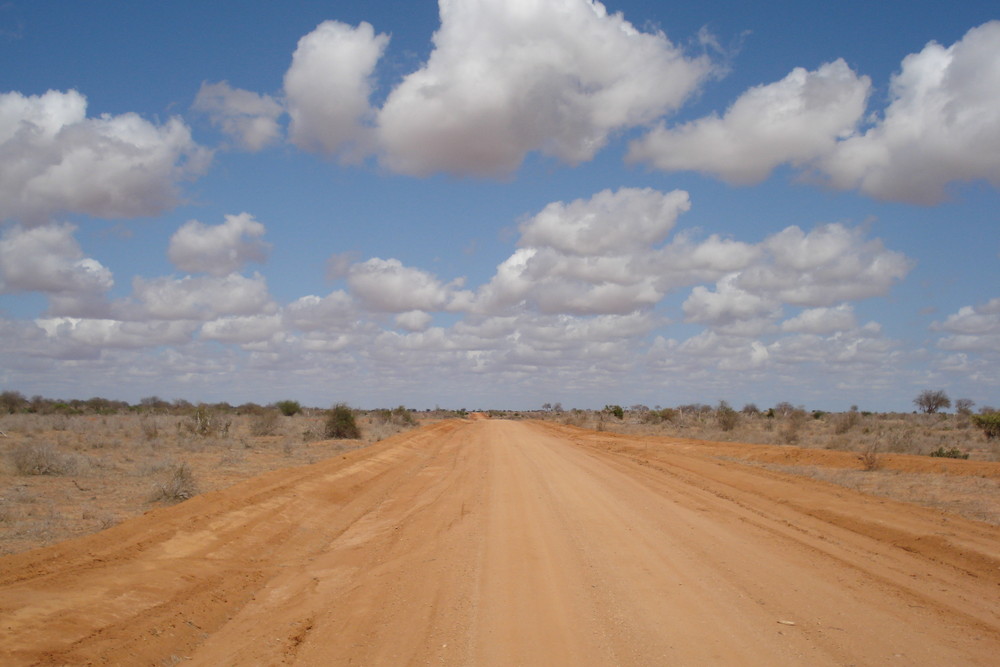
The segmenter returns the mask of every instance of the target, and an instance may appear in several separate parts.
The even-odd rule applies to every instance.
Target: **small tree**
[[[621,420],[624,418],[624,409],[619,405],[605,405],[604,412],[612,415]]]
[[[993,412],[984,414],[976,415],[972,417],[973,423],[982,430],[987,439],[995,439],[1000,438],[1000,412]]]
[[[972,408],[976,405],[974,400],[966,398],[958,398],[954,403],[956,411],[958,414],[967,416],[972,414]]]
[[[356,439],[360,438],[360,430],[356,423],[354,412],[345,403],[339,403],[332,407],[327,413],[325,425],[325,434],[327,438],[346,439]]]
[[[293,416],[301,411],[301,406],[298,401],[290,400],[283,400],[277,402],[275,405],[281,413],[283,415],[288,417]]]
[[[923,412],[927,414],[933,414],[951,407],[951,400],[943,390],[923,390],[912,402]]]
[[[725,400],[720,400],[716,412],[717,423],[721,430],[726,432],[734,430],[739,421],[739,415]]]

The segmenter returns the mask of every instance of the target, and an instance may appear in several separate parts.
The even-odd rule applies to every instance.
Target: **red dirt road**
[[[312,466],[283,470],[134,519],[97,535],[0,559],[0,665],[102,665],[706,665],[911,665],[996,664],[1000,651],[1000,528],[725,461],[656,440],[607,436],[544,423],[454,420],[435,424]]]

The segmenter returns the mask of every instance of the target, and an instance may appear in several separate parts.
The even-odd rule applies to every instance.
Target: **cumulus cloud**
[[[945,332],[951,334],[938,341],[938,346],[947,350],[981,351],[995,352],[1000,349],[1000,298],[995,298],[984,304],[963,307],[951,315],[943,322],[936,322],[931,325],[932,330]]]
[[[124,320],[209,320],[228,315],[247,316],[274,313],[277,307],[270,298],[264,277],[256,273],[250,278],[235,273],[224,276],[187,276],[182,278],[166,277],[146,279],[140,277],[134,278],[132,299],[113,304],[117,315]]]
[[[407,267],[395,259],[372,258],[362,263],[355,264],[350,267],[347,279],[351,292],[369,308],[376,311],[402,313],[414,310],[439,311],[453,308],[456,299],[465,299],[468,294],[461,291],[462,281],[458,280],[445,284],[430,274],[417,268]]]
[[[785,321],[781,325],[782,331],[796,333],[828,335],[838,331],[853,329],[857,326],[856,319],[854,315],[853,307],[848,304],[841,304],[833,308],[825,307],[808,309],[804,310],[796,316]]]
[[[93,349],[114,348],[131,348],[154,347],[162,345],[178,345],[189,341],[195,329],[193,323],[181,321],[131,322],[108,319],[62,317],[35,320],[36,325],[43,329],[51,342],[63,346],[80,346]]]
[[[830,152],[838,139],[853,131],[864,113],[870,86],[869,78],[855,74],[843,60],[838,59],[813,71],[797,68],[780,81],[753,88],[742,94],[723,116],[714,115],[671,128],[661,125],[641,139],[631,143],[627,161],[644,162],[664,171],[696,170],[717,176],[730,183],[747,185],[762,181],[781,163],[800,165]]]
[[[819,165],[838,189],[856,188],[879,199],[927,204],[937,203],[946,197],[946,187],[954,182],[984,180],[1000,188],[1000,21],[992,21],[968,31],[963,38],[948,48],[931,41],[923,50],[904,59],[901,70],[891,80],[891,102],[880,119],[867,131],[842,142]]]
[[[74,238],[75,226],[65,223],[29,228],[14,226],[7,229],[0,238],[0,294],[31,291],[45,293],[50,299],[50,314],[57,315],[92,316],[105,314],[107,306],[105,294],[114,284],[112,273],[97,260],[86,257]]]
[[[337,290],[324,297],[309,295],[299,298],[285,308],[285,317],[294,327],[302,331],[311,331],[346,328],[357,319],[357,312],[353,298],[343,290]]]
[[[390,39],[386,34],[376,35],[372,26],[363,22],[356,27],[333,21],[326,21],[300,40],[284,80],[284,86],[290,123],[290,141],[301,149],[330,155],[339,154],[346,159],[357,159],[369,151],[371,138],[367,123],[373,113],[369,99],[373,86],[373,71]]]
[[[880,239],[866,240],[861,229],[834,223],[820,226],[807,233],[795,225],[765,239],[761,246],[766,255],[766,260],[741,272],[735,284],[746,291],[773,297],[791,305],[816,307],[829,306],[841,302],[863,299],[886,294],[893,284],[907,275],[913,263],[901,253],[885,249]]]
[[[604,190],[586,200],[580,199],[567,204],[560,202],[551,203],[535,216],[521,225],[520,245],[526,247],[546,246],[567,254],[590,256],[640,250],[663,241],[674,227],[677,217],[691,207],[687,192],[675,191],[665,194],[650,188],[642,189],[623,188],[617,191]]]
[[[738,274],[731,274],[718,282],[714,291],[710,290],[703,286],[696,286],[682,306],[686,321],[712,325],[716,327],[733,324],[734,322],[761,319],[769,321],[779,316],[781,306],[772,299],[744,291],[736,285]]]
[[[200,330],[200,337],[205,340],[214,340],[227,343],[244,344],[266,341],[282,334],[283,330],[281,315],[276,313],[269,315],[256,315],[223,317],[204,323]]]
[[[653,305],[663,296],[655,266],[655,247],[669,235],[678,218],[690,205],[687,193],[680,191],[665,193],[650,189],[622,188],[616,191],[605,190],[588,199],[580,199],[567,204],[559,202],[548,205],[538,214],[521,224],[520,248],[498,267],[493,279],[479,290],[474,307],[480,312],[496,314],[510,308],[524,306],[537,308],[545,313],[598,314],[624,314]]]
[[[206,225],[196,220],[187,221],[171,238],[168,253],[169,260],[180,270],[195,273],[201,272],[222,276],[238,271],[249,261],[264,262],[271,246],[259,239],[265,232],[265,227],[248,213],[236,215],[226,215],[224,223],[217,225]]]
[[[433,316],[426,312],[419,310],[413,310],[398,314],[394,321],[398,327],[408,331],[416,332],[426,330],[433,320]]]
[[[424,175],[438,171],[486,176],[504,175],[515,170],[529,151],[538,151],[573,165],[591,159],[614,131],[645,124],[680,106],[710,72],[712,64],[705,58],[688,58],[661,33],[641,33],[619,14],[609,14],[601,3],[590,0],[518,0],[509,2],[441,0],[441,25],[434,37],[434,49],[427,63],[393,90],[377,116],[383,161],[392,170],[413,175]]]
[[[179,118],[172,118],[162,125],[155,125],[132,113],[88,118],[86,97],[73,90],[66,92],[50,91],[40,96],[25,96],[17,92],[0,94],[0,219],[17,218],[26,224],[41,224],[58,212],[73,212],[108,218],[132,217],[157,214],[175,205],[178,199],[177,182],[202,174],[212,154],[193,141],[188,127]]]
[[[282,131],[277,119],[284,113],[284,108],[273,97],[231,87],[226,81],[215,83],[203,82],[192,106],[194,110],[208,114],[210,121],[241,148],[248,151],[257,152],[281,139]]]

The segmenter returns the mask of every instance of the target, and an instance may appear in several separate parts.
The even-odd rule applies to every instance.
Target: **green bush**
[[[938,457],[958,459],[969,459],[969,454],[961,451],[957,448],[946,449],[942,446],[930,453],[930,457]]]
[[[608,413],[614,416],[620,420],[624,419],[624,409],[619,405],[605,405],[604,412]]]
[[[356,439],[360,438],[360,430],[356,422],[354,411],[345,404],[341,403],[332,407],[327,413],[325,425],[325,434],[327,438],[344,439]]]
[[[301,406],[299,402],[292,400],[284,400],[276,403],[275,405],[281,413],[283,415],[289,417],[301,412]]]
[[[987,439],[991,439],[1000,438],[1000,412],[994,412],[985,414],[973,415],[971,418],[974,424],[978,427],[982,429]]]

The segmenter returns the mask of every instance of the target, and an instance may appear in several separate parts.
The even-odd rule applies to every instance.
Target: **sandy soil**
[[[1000,650],[1000,528],[726,460],[693,446],[589,432],[548,423],[450,419],[311,466],[282,470],[124,522],[105,532],[0,559],[0,664],[395,665],[696,665],[995,664]]]

